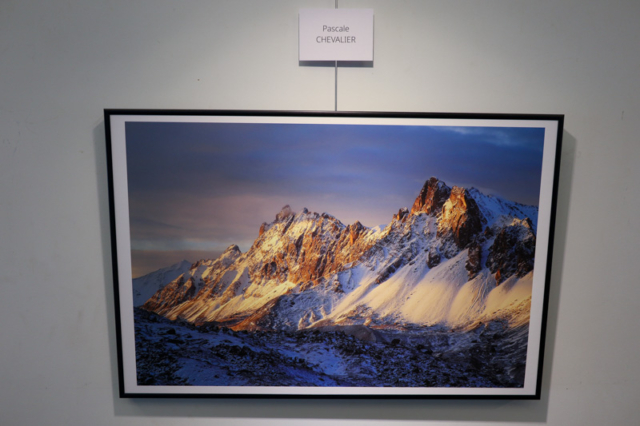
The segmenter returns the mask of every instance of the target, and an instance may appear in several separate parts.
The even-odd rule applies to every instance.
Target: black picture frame
[[[548,114],[497,114],[105,109],[105,114],[120,397],[418,398],[540,399],[560,155],[564,116]]]

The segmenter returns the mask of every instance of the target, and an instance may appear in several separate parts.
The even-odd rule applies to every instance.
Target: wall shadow
[[[104,278],[106,307],[109,347],[109,357],[111,369],[112,384],[112,392],[115,408],[119,400],[119,383],[117,337],[116,326],[116,315],[113,272],[112,263],[111,226],[108,173],[105,124],[102,120],[94,129],[93,133],[96,157],[95,161],[98,174],[98,185],[97,189],[98,195],[100,218],[102,256],[105,274]]]

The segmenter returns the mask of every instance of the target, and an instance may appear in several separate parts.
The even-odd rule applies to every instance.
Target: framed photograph
[[[120,386],[121,397],[273,397],[492,398],[535,399],[540,397],[543,355],[563,117],[558,115],[225,111],[105,110]]]

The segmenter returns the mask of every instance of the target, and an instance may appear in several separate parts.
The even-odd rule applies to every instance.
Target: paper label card
[[[373,61],[373,9],[300,9],[299,14],[299,61]]]

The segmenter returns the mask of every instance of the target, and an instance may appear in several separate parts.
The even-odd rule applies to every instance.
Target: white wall
[[[297,65],[297,10],[302,7],[333,7],[334,0],[287,1],[141,0],[84,1],[80,0],[0,0],[0,425],[300,425],[433,425],[540,424],[559,425],[639,425],[640,281],[638,277],[640,185],[640,3],[634,0],[424,1],[340,0],[340,7],[369,7],[375,9],[375,65],[371,68],[341,68],[338,77],[338,109],[343,110],[562,113],[566,116],[542,401],[122,400],[117,397],[114,310],[111,273],[103,108],[162,108],[334,110],[334,69]]]

